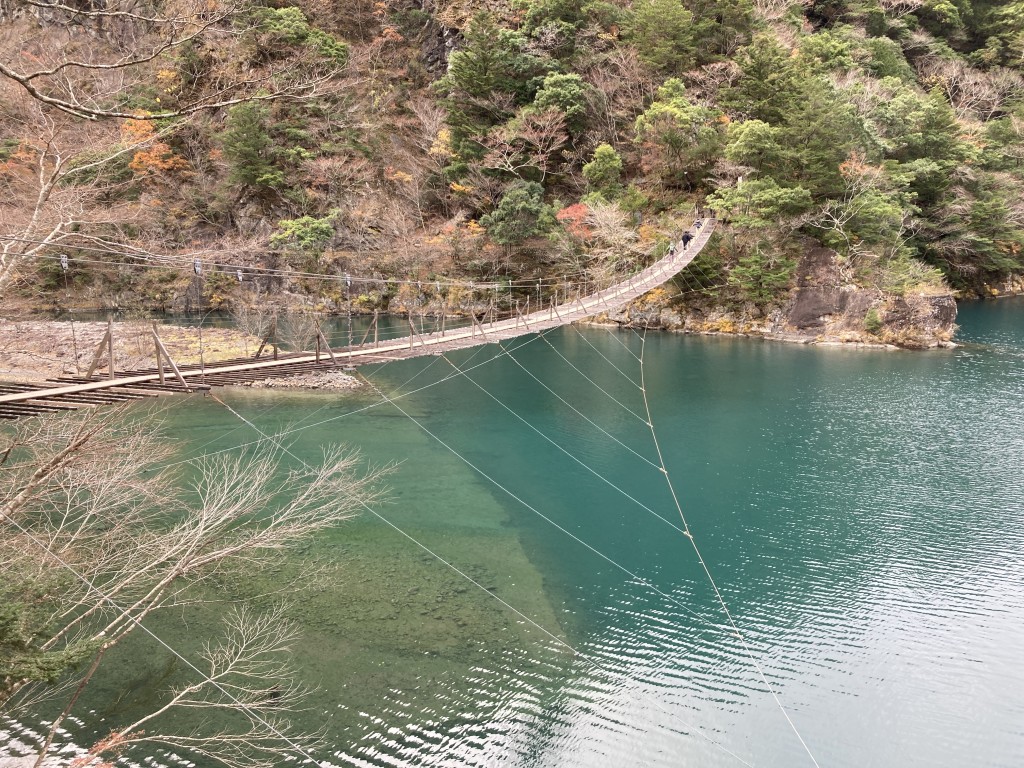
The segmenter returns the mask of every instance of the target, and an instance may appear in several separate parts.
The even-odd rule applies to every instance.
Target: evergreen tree
[[[728,140],[724,153],[725,157],[731,162],[750,167],[756,172],[771,175],[779,170],[782,164],[784,152],[781,142],[784,130],[759,120],[754,119],[730,124],[728,131]]]
[[[863,126],[852,106],[843,100],[823,78],[811,77],[804,82],[798,99],[786,112],[784,140],[786,162],[789,168],[789,178],[818,197],[842,194],[844,186],[839,166],[856,150],[863,150],[866,138]]]
[[[736,60],[742,72],[735,84],[723,92],[721,100],[724,106],[737,113],[772,124],[780,124],[786,122],[788,114],[795,108],[802,94],[801,81],[805,74],[801,73],[785,49],[770,34],[760,34],[741,53]]]
[[[578,74],[570,74],[550,73],[544,80],[534,99],[534,107],[541,111],[550,108],[555,108],[565,116],[567,125],[572,133],[577,134],[582,131],[585,124],[587,108],[587,96],[588,86]]]
[[[595,148],[591,161],[583,166],[582,172],[590,190],[609,196],[614,195],[619,187],[623,164],[621,156],[609,144],[602,144]]]
[[[625,22],[625,31],[627,39],[636,46],[641,59],[658,71],[666,73],[682,73],[693,65],[695,47],[693,37],[692,15],[679,0],[638,0],[633,5],[632,13]]]
[[[519,243],[532,236],[548,229],[555,223],[552,208],[543,202],[544,188],[536,182],[517,182],[508,188],[502,197],[496,209],[488,215],[481,217],[480,222],[494,241],[504,245],[511,245]]]
[[[546,74],[554,64],[528,52],[528,39],[520,33],[498,27],[491,15],[481,14],[476,17],[465,32],[466,46],[450,56],[448,73],[434,86],[443,94],[442,100],[447,110],[447,121],[450,128],[452,146],[456,153],[468,157],[479,156],[483,152],[478,140],[491,128],[513,117],[509,107],[522,106],[532,101]]]
[[[233,106],[228,113],[225,130],[220,136],[224,154],[230,165],[229,179],[233,183],[254,189],[266,189],[280,186],[284,181],[283,173],[276,165],[278,151],[267,129],[269,108],[261,103],[249,102]]]
[[[687,98],[683,82],[672,77],[659,89],[655,101],[635,121],[636,141],[643,147],[645,168],[659,175],[665,183],[692,189],[703,181],[720,149],[722,142],[720,112],[692,104]]]

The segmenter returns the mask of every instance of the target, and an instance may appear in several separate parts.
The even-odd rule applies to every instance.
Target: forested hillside
[[[265,279],[256,287],[331,308],[347,298],[366,310],[429,300],[434,281],[557,278],[590,285],[604,283],[660,253],[698,205],[714,208],[725,222],[712,245],[665,296],[651,300],[661,308],[714,307],[757,318],[793,300],[795,289],[827,286],[833,297],[807,313],[853,312],[858,329],[878,334],[898,302],[963,292],[996,292],[1024,268],[1024,206],[1019,193],[1024,155],[1024,3],[942,0],[787,2],[783,0],[359,0],[286,3],[159,1],[99,5],[3,0],[0,45],[0,212],[5,293],[30,301],[153,306],[216,305],[249,300],[253,288],[216,264],[419,281],[402,289],[359,282],[348,297],[345,280]],[[197,288],[192,259],[211,265]],[[71,258],[65,285],[57,253]]]

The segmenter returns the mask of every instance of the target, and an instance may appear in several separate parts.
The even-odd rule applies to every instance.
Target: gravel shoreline
[[[339,391],[350,391],[362,388],[366,385],[358,377],[339,371],[322,371],[318,372],[297,374],[292,376],[272,377],[234,385],[241,388],[260,389],[310,390]]]

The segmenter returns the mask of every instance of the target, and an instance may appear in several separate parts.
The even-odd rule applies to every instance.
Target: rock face
[[[715,300],[701,295],[673,299],[666,289],[657,289],[608,319],[621,324],[699,333],[755,335],[767,338],[805,343],[848,343],[921,348],[949,346],[955,329],[956,304],[952,293],[888,295],[876,289],[854,285],[844,274],[834,252],[818,245],[807,249],[799,265],[795,287],[783,305],[766,313],[751,303],[736,307],[724,306]]]

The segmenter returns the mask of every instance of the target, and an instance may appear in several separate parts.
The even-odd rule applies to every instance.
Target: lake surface
[[[399,463],[390,479],[391,501],[338,527],[302,554],[335,564],[331,580],[288,611],[304,630],[295,654],[306,681],[319,687],[300,725],[325,726],[329,747],[314,756],[325,764],[367,766],[814,766],[860,766],[1024,766],[1024,301],[962,305],[959,349],[921,353],[807,347],[747,340],[570,328],[513,342],[511,356],[490,347],[450,355],[463,377],[443,358],[425,358],[360,369],[406,413],[375,395],[233,391],[219,396],[262,429],[291,429],[295,457],[311,461],[324,443],[348,442],[374,463]],[[157,682],[183,673],[169,653],[139,635],[92,689],[69,736],[82,744],[156,701]],[[221,406],[196,396],[174,409],[171,430],[187,456],[240,445],[258,436]],[[168,643],[190,658],[216,623],[213,612],[183,622],[169,616],[151,625]],[[646,392],[667,472],[700,553],[743,639],[737,638],[697,557],[658,461],[639,386],[642,354]],[[8,740],[31,741],[23,725],[8,725]],[[230,587],[241,596],[256,584]]]

